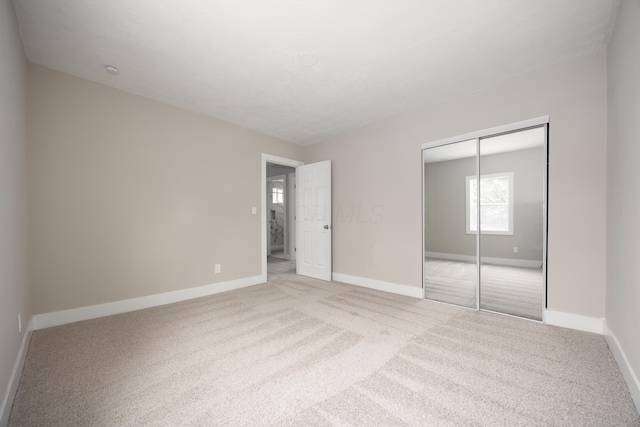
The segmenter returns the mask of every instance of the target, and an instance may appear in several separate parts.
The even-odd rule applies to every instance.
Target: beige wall
[[[38,66],[29,66],[29,139],[31,216],[33,237],[33,284],[35,312],[42,313],[114,301],[259,275],[261,271],[261,216],[251,214],[251,206],[261,207],[261,152],[294,159],[301,157],[301,147],[236,127],[226,123]],[[222,274],[214,274],[214,264],[222,264]]]
[[[401,116],[305,149],[212,119],[46,69],[30,66],[30,148],[34,247],[33,260],[35,309],[39,313],[141,296],[260,274],[260,220],[249,213],[251,206],[259,206],[260,152],[296,159],[305,154],[308,161],[333,160],[334,186],[334,272],[421,287],[421,143],[543,115],[550,114],[549,309],[598,317],[604,317],[604,229],[606,100],[605,53],[597,53],[535,72],[437,106]],[[214,263],[222,264],[222,274],[213,275]]]
[[[548,300],[549,309],[595,317],[604,317],[605,269],[606,63],[604,51],[555,65],[449,101],[439,105],[403,115],[309,147],[306,154],[306,161],[333,160],[334,250],[334,272],[420,287],[422,270],[421,167],[420,148],[422,143],[550,114],[550,154]]]
[[[609,140],[607,154],[607,275],[606,314],[607,324],[618,340],[636,377],[640,377],[640,342],[638,338],[640,322],[640,271],[637,266],[640,255],[640,83],[638,79],[640,72],[640,2],[627,0],[622,2],[613,36],[608,49]],[[636,383],[634,398],[640,408],[640,396]]]
[[[2,406],[8,392],[7,387],[31,313],[31,305],[27,274],[26,190],[26,154],[25,109],[26,99],[25,74],[26,62],[19,37],[12,5],[10,1],[1,1],[0,6],[0,417],[2,417]],[[23,325],[22,335],[18,333],[18,313],[22,313]]]

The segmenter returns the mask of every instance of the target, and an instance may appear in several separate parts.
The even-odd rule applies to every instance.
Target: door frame
[[[546,136],[544,146],[545,173],[543,177],[543,260],[543,275],[542,310],[542,323],[547,323],[547,264],[548,212],[548,198],[549,186],[548,182],[549,168],[549,128],[550,120],[548,115],[526,120],[446,138],[428,142],[421,144],[420,156],[421,166],[422,234],[421,258],[422,272],[422,281],[421,285],[424,299],[425,283],[425,233],[424,166],[424,150],[455,143],[475,139],[478,145],[481,138],[512,132],[532,127],[545,126]],[[479,236],[476,240],[476,257],[480,256],[480,243]],[[480,292],[477,292],[477,308],[472,310],[480,311]],[[476,156],[476,170],[479,171],[480,156]],[[503,313],[496,313],[507,316],[511,316]],[[518,317],[525,320],[534,320]]]
[[[287,200],[287,224],[288,228],[287,233],[287,238],[284,243],[289,245],[285,252],[286,259],[291,260],[296,260],[297,233],[296,216],[296,207],[297,201],[296,192],[297,172],[291,172],[287,174],[287,192],[286,196]]]
[[[268,154],[262,152],[261,161],[261,212],[260,216],[261,220],[261,254],[262,258],[261,279],[263,283],[267,281],[267,235],[266,237],[268,219],[267,218],[268,213],[266,193],[267,183],[266,185],[267,179],[266,175],[267,171],[267,163],[276,164],[295,168],[304,164],[304,162]]]

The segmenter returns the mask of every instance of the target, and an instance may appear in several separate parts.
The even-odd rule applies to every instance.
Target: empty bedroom
[[[146,1],[0,0],[0,426],[231,425],[640,426],[640,271],[640,174],[640,0],[428,0],[420,2],[363,1]]]

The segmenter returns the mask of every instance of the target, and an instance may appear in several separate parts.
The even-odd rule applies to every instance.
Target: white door
[[[297,213],[296,217],[297,229],[297,248],[296,265],[298,274],[329,281],[332,279],[332,241],[331,208],[331,160],[297,167]]]

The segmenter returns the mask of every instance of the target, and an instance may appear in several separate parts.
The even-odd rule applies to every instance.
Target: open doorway
[[[291,273],[298,274],[330,282],[332,278],[332,225],[331,202],[332,196],[331,161],[327,160],[306,165],[301,162],[262,153],[261,213],[262,249],[262,271],[261,278],[265,282],[269,279],[267,258],[274,259],[268,253],[271,223],[272,213],[268,203],[269,197],[277,199],[281,196],[266,192],[268,180],[267,174],[268,166],[284,166],[295,169],[295,179],[292,178],[290,170],[284,173],[280,171],[272,172],[274,176],[285,175],[285,179],[297,184],[288,186],[289,198],[295,198],[295,203],[290,203],[289,209],[290,226],[289,239],[284,238],[283,243],[288,241],[289,256],[296,258],[284,261],[291,263]],[[283,197],[288,196],[285,191]],[[295,191],[295,196],[290,195]]]
[[[295,183],[295,168],[267,163],[267,186],[266,190],[267,208],[267,256],[288,260],[295,260],[295,208]]]
[[[295,218],[296,204],[295,196],[296,168],[304,163],[298,161],[263,154],[262,159],[262,263],[262,275],[265,282],[268,278],[268,273],[279,272],[296,272],[296,222]]]

